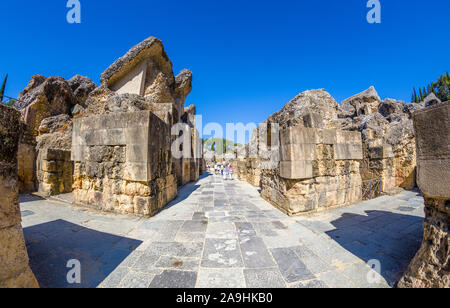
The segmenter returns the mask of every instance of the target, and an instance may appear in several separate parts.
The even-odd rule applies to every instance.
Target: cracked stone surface
[[[20,196],[24,231],[32,269],[42,287],[167,288],[221,287],[226,288],[273,288],[394,287],[419,247],[422,239],[423,199],[417,191],[406,191],[396,196],[387,196],[327,212],[292,218],[281,213],[261,198],[256,188],[239,181],[225,181],[220,177],[205,175],[198,182],[189,184],[180,189],[178,198],[153,219],[102,213],[68,205],[69,195],[48,200],[28,195]],[[68,270],[67,261],[77,259],[81,264],[81,284],[68,284],[66,278]],[[370,269],[377,264],[381,266],[378,274]]]

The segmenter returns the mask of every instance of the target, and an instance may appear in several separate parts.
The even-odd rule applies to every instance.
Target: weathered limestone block
[[[424,237],[422,246],[410,265],[405,275],[399,283],[399,287],[442,288],[450,288],[450,236],[449,232],[450,222],[450,101],[414,113],[414,124],[417,141],[418,177],[418,185],[425,198],[425,206]]]
[[[36,173],[36,151],[35,147],[36,145],[35,140],[33,136],[29,135],[24,128],[19,145],[18,154],[18,165],[19,187],[19,191],[22,193],[26,193],[35,191],[37,178]]]
[[[361,177],[359,173],[359,162],[363,158],[361,134],[357,132],[342,131],[334,129],[327,129],[307,128],[299,126],[285,128],[280,132],[281,154],[280,170],[263,170],[262,196],[281,210],[289,215],[295,215],[312,211],[320,211],[332,207],[349,205],[361,200]]]
[[[73,126],[72,159],[75,163],[74,176],[74,194],[76,202],[97,207],[106,211],[144,215],[153,215],[177,196],[176,180],[173,174],[170,150],[171,140],[169,128],[167,124],[152,112],[144,110],[132,113],[112,113],[75,119]]]
[[[67,115],[58,115],[58,116],[47,118],[42,121],[39,130],[39,134],[36,147],[37,155],[35,165],[39,192],[44,196],[52,196],[71,192],[73,183],[73,164],[71,160],[72,132],[72,119]]]
[[[362,147],[361,134],[356,132],[333,130],[325,130],[310,128],[306,128],[297,126],[287,128],[281,131],[281,156],[280,173],[281,177],[288,179],[307,179],[322,175],[331,175],[335,173],[329,168],[333,169],[334,161],[343,160],[362,160]],[[323,163],[332,163],[327,167]],[[322,162],[318,162],[322,157]],[[320,166],[325,167],[320,170]]]
[[[38,284],[29,266],[29,261],[24,239],[21,224],[21,216],[18,197],[19,187],[18,179],[17,154],[21,132],[20,121],[20,113],[11,108],[0,105],[0,288],[25,288],[38,287]]]
[[[386,133],[384,139],[385,143],[393,147],[394,159],[394,183],[395,187],[401,187],[407,189],[413,189],[416,185],[416,144],[414,130],[412,121],[406,114],[393,114],[397,119],[391,121],[389,125],[386,129]]]
[[[73,178],[73,163],[71,160],[71,152],[69,151],[47,148],[39,151],[36,166],[37,164],[37,171],[39,186],[39,192],[46,197],[72,192]]]

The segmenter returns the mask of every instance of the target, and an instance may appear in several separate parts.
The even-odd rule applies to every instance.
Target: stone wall
[[[345,131],[339,129],[338,112],[338,104],[325,90],[311,90],[298,95],[278,112],[272,115],[255,130],[249,143],[245,148],[244,155],[236,155],[236,159],[233,163],[238,175],[238,179],[246,181],[255,186],[261,188],[261,196],[276,207],[287,214],[292,216],[308,212],[321,211],[334,207],[344,206],[360,201],[362,197],[362,181],[360,171],[360,164],[363,158],[363,151],[361,133],[357,131]]]
[[[361,200],[361,177],[359,173],[359,164],[362,157],[362,149],[361,136],[359,132],[349,132],[332,129],[307,128],[299,126],[284,128],[280,133],[280,155],[281,159],[279,169],[263,169],[261,196],[289,215],[295,215],[307,212],[325,210],[329,208],[348,205]]]
[[[40,150],[38,156],[36,164],[37,166],[37,176],[39,184],[39,192],[46,197],[72,192],[73,178],[73,163],[71,160],[71,153],[72,152],[58,149],[46,148],[47,149]]]
[[[363,158],[360,169],[361,175],[363,181],[370,181],[372,179],[381,179],[381,188],[380,193],[390,191],[396,187],[395,177],[394,154],[391,146],[386,144],[381,139],[371,138],[363,143]],[[365,182],[365,184],[370,185],[369,182]],[[376,198],[378,195],[374,195]]]
[[[18,155],[19,185],[19,189],[21,193],[26,193],[35,191],[37,187],[36,162],[36,142],[34,137],[28,134],[27,130],[23,128],[23,132],[19,146]]]
[[[179,137],[183,139],[183,145],[182,158],[174,159],[174,167],[178,182],[178,185],[181,186],[193,181],[197,181],[203,168],[202,164],[203,156],[202,141],[196,128],[196,123],[195,119],[196,115],[196,107],[192,105],[184,109],[184,113],[180,120],[183,125],[183,132],[179,134]]]
[[[153,215],[177,196],[176,178],[173,172],[170,148],[171,143],[169,128],[166,123],[150,111],[139,112],[115,113],[85,117],[74,120],[72,154],[72,159],[75,163],[74,178],[74,194],[76,202],[93,206],[105,211],[110,211],[143,215]]]
[[[406,274],[399,283],[399,287],[430,288],[450,288],[450,236],[449,232],[450,222],[450,101],[414,113],[414,125],[417,142],[418,176],[418,185],[425,199],[425,207],[424,236],[422,246],[409,267]]]
[[[72,186],[69,174],[72,169],[70,161],[71,137],[71,119],[74,113],[82,109],[89,94],[96,86],[89,78],[77,75],[68,81],[60,77],[53,77],[47,78],[40,75],[34,75],[27,86],[20,94],[15,107],[21,111],[24,130],[19,147],[18,159],[20,191],[24,193],[39,191],[43,196],[48,196],[71,192]],[[68,152],[55,159],[46,157],[48,149],[54,152]]]
[[[345,130],[360,131],[362,135],[364,159],[361,165],[361,171],[362,179],[368,181],[373,179],[382,178],[382,192],[389,193],[397,188],[411,189],[416,187],[416,160],[414,132],[412,122],[412,111],[423,108],[422,104],[406,104],[401,101],[390,99],[381,100],[374,88],[370,88],[343,101],[339,107],[338,115],[341,128]]]
[[[21,215],[18,197],[19,186],[18,179],[17,153],[21,130],[19,121],[20,117],[20,113],[11,108],[6,107],[0,104],[0,288],[25,288],[38,287],[38,284],[29,266],[29,261],[21,225]]]

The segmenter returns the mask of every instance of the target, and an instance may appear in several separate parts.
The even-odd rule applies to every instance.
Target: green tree
[[[414,86],[413,91],[412,100],[410,101],[417,103],[418,103],[418,99],[417,92]]]
[[[423,88],[424,89],[419,88],[419,96],[417,96],[416,88],[413,88],[412,101],[418,103],[424,100],[429,94],[433,93],[442,101],[446,101],[450,100],[450,76],[448,72],[445,74],[440,76],[437,81],[431,83],[427,86]]]
[[[4,95],[6,84],[8,78],[8,74],[7,74],[4,80],[0,89],[0,102],[3,102]]]

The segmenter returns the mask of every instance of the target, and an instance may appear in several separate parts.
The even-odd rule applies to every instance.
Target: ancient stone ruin
[[[245,148],[222,155],[221,159],[232,163],[240,179],[260,188],[262,197],[288,214],[293,215],[347,205],[366,199],[374,198],[382,194],[397,193],[399,188],[408,189],[416,188],[416,150],[412,116],[413,112],[441,102],[431,95],[423,103],[417,104],[403,102],[390,99],[381,100],[373,87],[343,101],[340,105],[325,90],[311,90],[300,94],[260,125]],[[213,154],[209,159],[217,159]],[[272,133],[273,127],[279,128]]]
[[[426,217],[423,225],[424,229],[424,236],[422,246],[399,284],[400,287],[427,288],[450,288],[450,236],[449,232],[450,218],[450,112],[450,101],[414,113],[414,124],[417,142],[418,176],[418,185],[425,199],[425,211]]]
[[[82,114],[73,120],[72,159],[75,163],[74,170],[74,194],[76,202],[93,206],[109,211],[146,215],[152,215],[176,197],[178,184],[183,185],[199,178],[201,154],[196,152],[189,156],[176,159],[172,157],[171,146],[176,136],[172,137],[172,126],[182,121],[186,124],[189,136],[197,136],[195,129],[195,107],[185,108],[183,103],[191,90],[192,74],[189,70],[183,70],[177,78],[173,75],[172,64],[164,51],[161,41],[155,38],[149,38],[132,49],[108,68],[102,75],[102,85],[89,96],[87,102],[88,106]],[[189,138],[187,148],[196,149],[199,139]]]
[[[362,144],[360,132],[345,131],[338,129],[338,104],[325,90],[314,90],[305,92],[299,95],[286,105],[281,111],[274,114],[255,131],[244,156],[240,155],[235,165],[241,179],[261,188],[261,196],[278,208],[289,215],[295,215],[307,212],[324,210],[331,207],[348,205],[361,200],[361,177],[359,171],[362,154]]]
[[[60,77],[33,76],[28,85],[19,95],[15,108],[21,111],[24,133],[19,146],[18,161],[19,188],[21,192],[37,192],[44,197],[73,192],[76,203],[95,207],[103,210],[144,215],[153,215],[177,196],[177,187],[198,179],[203,169],[201,141],[195,126],[195,116],[196,110],[194,106],[185,107],[185,101],[192,88],[192,72],[184,69],[178,76],[174,76],[171,63],[160,40],[151,37],[132,48],[108,68],[101,76],[101,84],[98,88],[89,78],[78,75],[67,81]],[[171,146],[178,138],[183,139],[185,149],[180,157],[173,157]],[[173,128],[176,123],[182,123],[175,133]]]
[[[19,142],[21,136],[20,117],[20,113],[11,108],[0,105],[0,288],[25,288],[38,287],[38,284],[29,266],[29,261],[21,225],[21,215],[18,196],[19,191],[18,180],[17,154]]]
[[[192,89],[192,72],[184,69],[176,77],[161,40],[151,37],[134,47],[110,66],[101,76],[101,85],[97,87],[89,78],[78,75],[69,80],[58,77],[33,76],[28,85],[20,94],[14,109],[0,106],[0,262],[0,287],[38,287],[36,280],[30,269],[22,230],[18,197],[19,192],[36,192],[45,197],[73,193],[75,204],[114,213],[154,216],[176,197],[180,186],[198,180],[205,167],[205,160],[232,163],[239,179],[258,187],[262,197],[287,215],[293,216],[345,206],[385,194],[395,194],[400,189],[414,189],[417,183],[425,198],[426,216],[424,227],[425,233],[422,247],[400,283],[400,287],[449,287],[449,226],[450,122],[450,102],[442,103],[432,94],[419,104],[408,104],[392,99],[381,99],[373,87],[339,103],[325,90],[309,90],[298,95],[257,127],[247,145],[230,147],[226,153],[219,155],[208,150],[203,156],[202,141],[196,128],[196,109],[194,105],[185,107],[185,102]]]
[[[24,133],[19,146],[19,183],[21,192],[32,192],[38,190],[43,196],[49,196],[72,192],[72,184],[73,164],[70,159],[72,126],[72,118],[74,113],[85,105],[86,97],[96,86],[88,77],[76,76],[68,81],[60,77],[53,77],[47,78],[40,75],[34,75],[30,81],[27,87],[20,93],[15,107],[21,111],[24,128]]]

